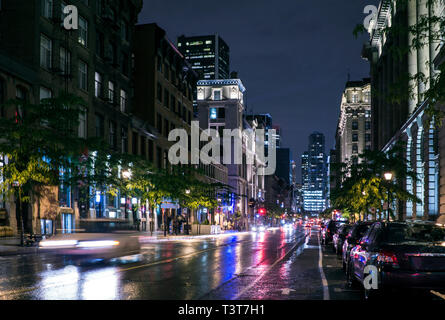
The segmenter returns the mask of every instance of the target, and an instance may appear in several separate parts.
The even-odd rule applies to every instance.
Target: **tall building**
[[[277,148],[276,153],[277,151],[277,162],[276,175],[284,180],[288,185],[292,185],[292,168],[291,161],[292,157],[291,152],[289,148]]]
[[[315,132],[309,136],[309,140],[308,151],[302,155],[302,179],[303,189],[304,209],[306,212],[319,213],[326,209],[327,191],[327,167],[325,149],[325,138],[323,134],[318,132]]]
[[[193,113],[193,93],[196,88],[197,76],[183,56],[169,40],[165,31],[155,23],[136,25],[135,40],[138,44],[135,49],[135,82],[134,115],[140,118],[157,136],[156,141],[149,141],[148,150],[149,159],[156,167],[165,169],[169,167],[168,154],[170,148],[175,142],[167,141],[170,131],[176,129],[185,129],[190,137],[191,129],[191,123],[194,118]],[[203,174],[202,178],[207,182],[227,184],[227,168],[222,165],[208,165],[200,164]],[[182,208],[170,198],[165,200],[156,210],[155,219],[155,227],[161,228],[162,216],[162,211],[169,211],[167,215],[176,216]],[[192,222],[198,219],[197,212],[192,212],[190,216]],[[189,144],[189,155],[191,149]],[[208,218],[204,216],[203,221]]]
[[[221,138],[224,129],[237,130],[255,130],[257,125],[250,125],[244,117],[245,105],[244,100],[245,88],[240,79],[228,79],[224,80],[204,80],[198,81],[197,90],[197,99],[199,114],[199,124],[202,129],[213,129],[219,132]],[[259,168],[265,165],[255,156],[255,140],[251,143],[247,143],[246,139],[242,139],[242,164],[237,164],[233,162],[234,146],[232,143],[232,162],[226,165],[228,169],[228,184],[232,187],[232,191],[236,197],[232,203],[231,214],[240,212],[246,225],[249,218],[253,218],[253,212],[247,203],[251,200],[258,200],[262,198],[264,194],[264,176],[260,176],[256,174]],[[248,157],[253,159],[253,165],[247,162]]]
[[[41,99],[59,96],[62,92],[69,92],[82,98],[88,105],[86,116],[80,118],[78,132],[80,137],[100,137],[107,141],[111,149],[131,154],[135,148],[133,133],[148,140],[155,139],[149,129],[131,115],[132,111],[133,83],[133,70],[131,62],[134,42],[134,26],[142,6],[142,0],[120,1],[109,2],[72,0],[69,4],[77,6],[79,17],[77,30],[65,30],[62,22],[65,16],[63,12],[66,2],[59,0],[30,1],[26,0],[1,0],[0,16],[0,91],[5,93],[0,95],[0,99],[20,98],[32,103],[38,103]],[[87,197],[80,197],[77,189],[59,186],[55,199],[61,213],[55,220],[49,218],[50,214],[44,207],[38,215],[36,204],[31,203],[24,217],[25,232],[49,234],[56,228],[70,231],[75,229],[76,221],[82,218],[132,218],[125,211],[119,197],[109,196],[100,191]],[[1,206],[8,211],[8,224],[16,230],[15,205],[6,201],[1,201]]]
[[[197,72],[199,80],[230,79],[230,51],[229,47],[223,39],[217,34],[213,35],[187,37],[183,35],[178,38],[177,45],[179,50],[190,64],[193,69]]]
[[[362,81],[348,81],[342,96],[339,119],[336,134],[336,149],[338,156],[339,163],[358,163],[360,160],[359,155],[366,150],[371,150],[372,137],[371,116],[371,88],[369,78]]]
[[[443,129],[435,128],[429,114],[425,111],[431,102],[425,99],[424,93],[430,86],[430,79],[434,77],[438,71],[438,66],[442,63],[445,50],[443,42],[424,37],[421,41],[424,45],[409,48],[403,56],[395,48],[406,50],[413,42],[415,35],[409,32],[403,34],[385,31],[389,25],[395,26],[395,32],[412,28],[429,18],[444,18],[445,8],[443,2],[430,2],[426,0],[397,2],[397,6],[391,6],[390,0],[381,0],[377,17],[369,30],[370,40],[365,46],[363,55],[370,62],[371,72],[372,107],[373,149],[386,152],[398,141],[406,142],[405,158],[410,167],[417,175],[418,179],[414,181],[409,177],[404,181],[398,181],[404,184],[407,191],[417,196],[423,202],[419,203],[399,201],[393,205],[398,218],[435,220],[440,213],[445,213],[445,198],[441,195],[445,194],[445,181],[440,178],[440,171],[445,171],[445,160],[441,151],[445,149],[445,133]],[[440,30],[439,22],[431,21],[430,30]],[[426,81],[417,80],[414,76],[422,72]],[[401,99],[394,101],[392,96],[395,88]]]

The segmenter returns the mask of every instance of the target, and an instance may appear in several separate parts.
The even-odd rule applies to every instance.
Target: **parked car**
[[[343,244],[352,226],[353,225],[347,224],[343,224],[338,228],[336,232],[333,236],[333,249],[335,253],[339,256],[342,254],[342,250]]]
[[[343,270],[346,271],[346,269],[349,264],[350,256],[350,252],[352,248],[359,244],[360,240],[368,230],[373,223],[368,221],[369,222],[358,222],[353,225],[352,226],[343,244],[342,251],[342,262]]]
[[[326,224],[324,228],[322,229],[321,234],[322,243],[326,245],[330,243],[332,241],[333,237],[339,226],[345,223],[346,222],[339,221],[329,220]]]
[[[365,289],[365,298],[377,297],[382,293],[394,288],[398,289],[445,290],[445,228],[438,226],[433,223],[423,222],[375,222],[361,239],[360,244],[351,249],[347,275],[349,284],[356,280],[363,285],[367,276],[364,271],[367,266],[374,266],[377,271],[378,289]]]

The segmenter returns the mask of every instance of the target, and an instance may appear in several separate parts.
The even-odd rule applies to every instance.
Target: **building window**
[[[163,88],[162,90],[162,86],[158,81],[157,86],[157,100],[160,102],[162,102],[162,94]]]
[[[176,99],[174,95],[171,95],[170,104],[170,110],[173,112],[175,112],[176,103]]]
[[[358,145],[357,144],[353,144],[352,147],[352,152],[353,154],[357,154],[358,152]]]
[[[122,53],[122,73],[127,76],[129,75],[129,61],[128,54],[124,53]]]
[[[78,42],[84,46],[87,47],[88,45],[88,21],[82,17],[80,15],[79,18],[79,35]]]
[[[133,155],[138,155],[139,151],[138,149],[139,149],[138,147],[139,137],[137,133],[135,132],[133,132],[132,137],[133,135],[132,147],[132,151]]]
[[[128,25],[126,21],[122,20],[121,25],[121,34],[122,40],[127,41],[128,43],[129,39],[129,29]]]
[[[353,133],[352,136],[352,141],[354,142],[358,142],[358,134],[357,133]]]
[[[79,88],[86,91],[88,90],[88,67],[86,63],[80,60],[79,61]]]
[[[371,140],[371,134],[367,133],[366,135],[365,133],[365,142],[370,142]]]
[[[365,130],[371,130],[371,122],[370,121],[366,121],[365,124]]]
[[[71,68],[71,53],[66,49],[62,47],[60,49],[60,68],[62,72],[63,75],[68,75],[72,72],[70,72]]]
[[[358,130],[358,121],[353,121],[352,124],[352,130]]]
[[[353,93],[352,96],[352,103],[358,103],[359,99],[358,101],[358,93]]]
[[[221,100],[221,91],[219,90],[215,90],[214,93],[214,100]]]
[[[95,127],[96,137],[104,137],[104,119],[101,115],[97,114],[96,113],[95,122]]]
[[[127,153],[128,151],[128,129],[126,127],[122,127],[121,130],[121,148],[123,153]]]
[[[169,121],[166,119],[164,119],[164,136],[167,137],[168,137],[169,133]]]
[[[157,117],[157,128],[159,133],[162,134],[162,117],[158,112]]]
[[[87,116],[85,110],[83,111],[85,112],[81,112],[79,116],[79,127],[78,134],[80,138],[84,138],[84,140],[87,136]]]
[[[104,58],[105,46],[104,34],[102,32],[98,31],[97,30],[96,43],[96,53],[100,58]]]
[[[52,42],[49,38],[42,34],[41,33],[40,52],[40,66],[46,69],[50,69],[52,65]]]
[[[169,98],[170,97],[169,93],[167,89],[164,89],[164,106],[167,108],[169,108],[170,101]]]
[[[108,86],[108,101],[109,99],[110,103],[114,103],[115,91],[114,87],[114,83],[111,81],[109,81]]]
[[[109,124],[109,143],[112,149],[116,149],[117,145],[116,127],[116,123],[114,121],[110,121]]]
[[[163,160],[162,162],[163,155],[162,151],[160,147],[158,147],[156,148],[157,158],[157,164],[158,168],[162,169]]]
[[[142,136],[141,137],[141,156],[145,159],[147,158],[146,153],[146,138]]]
[[[126,91],[122,90],[120,92],[120,111],[124,113],[128,112],[127,111],[127,95]]]
[[[40,87],[40,101],[44,99],[48,99],[52,98],[52,91],[49,89],[44,87]],[[18,96],[17,98],[19,98]]]
[[[102,84],[102,75],[100,73],[96,72],[95,75],[95,97],[99,97],[98,98],[102,96],[102,89],[103,91]]]
[[[52,18],[53,4],[53,0],[41,0],[42,4],[42,8],[41,6],[42,12],[42,16],[49,19]]]

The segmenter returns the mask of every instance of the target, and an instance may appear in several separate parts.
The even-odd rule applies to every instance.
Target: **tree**
[[[70,160],[76,158],[84,147],[86,142],[78,137],[77,130],[79,117],[83,111],[84,102],[79,98],[69,95],[63,95],[57,98],[43,100],[38,104],[33,104],[20,100],[10,100],[3,107],[7,116],[0,119],[0,129],[2,133],[2,139],[0,139],[0,151],[3,161],[3,165],[0,169],[1,174],[0,191],[9,197],[15,197],[18,227],[20,231],[21,245],[24,245],[24,212],[27,208],[23,205],[30,202],[33,196],[40,197],[43,186],[59,186],[61,179],[60,168],[73,168]]]
[[[338,209],[359,215],[359,220],[364,219],[369,215],[371,207],[375,209],[373,213],[375,220],[377,217],[377,211],[383,213],[383,203],[389,194],[391,199],[395,199],[405,201],[421,202],[421,200],[404,189],[403,184],[409,176],[414,182],[417,181],[417,176],[403,156],[404,145],[401,141],[392,147],[388,152],[370,151],[365,151],[360,157],[362,163],[349,165],[341,164],[334,167],[338,177],[337,185],[331,193],[331,198],[334,208]],[[394,177],[394,181],[387,181],[384,177],[384,172],[392,172]],[[388,209],[391,217],[395,218],[394,211]]]

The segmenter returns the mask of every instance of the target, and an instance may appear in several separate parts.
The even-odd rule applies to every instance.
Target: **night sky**
[[[231,71],[237,71],[247,89],[248,113],[271,113],[274,124],[282,126],[283,147],[291,147],[293,158],[300,164],[300,155],[307,149],[308,135],[314,131],[320,131],[326,135],[326,153],[334,146],[334,139],[342,93],[349,73],[351,80],[360,80],[369,75],[369,64],[361,58],[361,49],[368,35],[355,39],[352,33],[355,26],[363,21],[366,16],[363,12],[365,6],[371,4],[378,5],[378,0],[227,0],[222,1],[208,0],[144,0],[144,7],[139,17],[139,23],[156,23],[166,31],[169,38],[176,44],[177,37],[183,34],[187,36],[212,34],[217,33],[229,44],[231,52]]]

